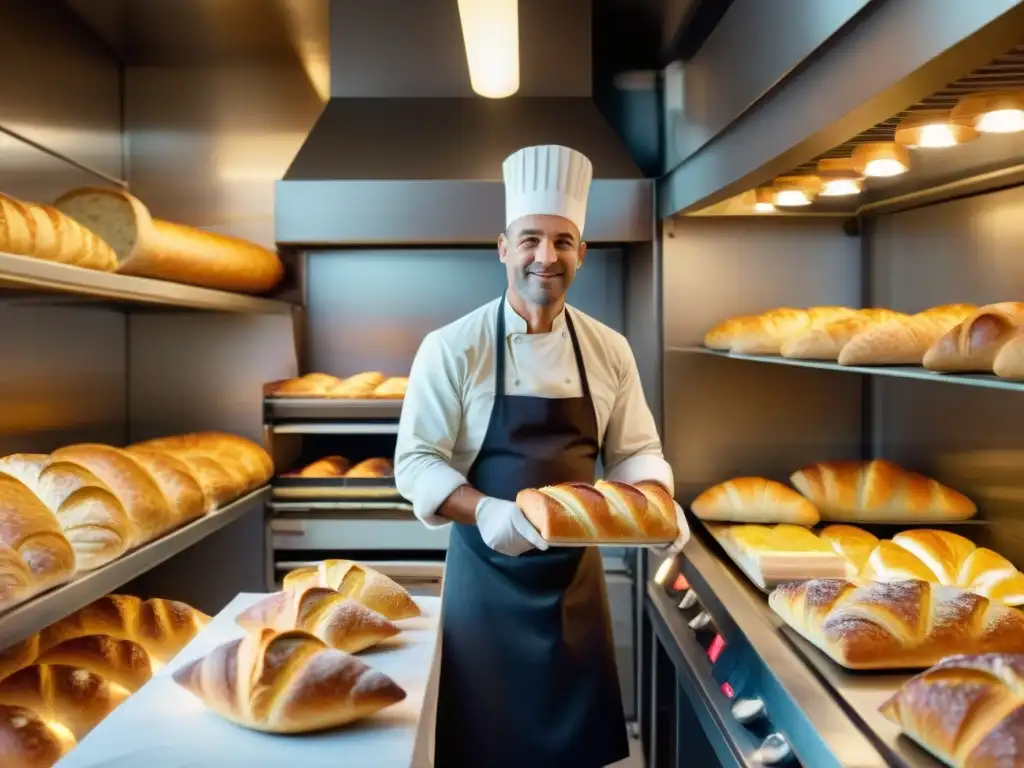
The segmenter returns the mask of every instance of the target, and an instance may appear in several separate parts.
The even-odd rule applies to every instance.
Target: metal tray
[[[666,539],[600,539],[588,540],[584,542],[558,542],[545,540],[550,547],[559,548],[586,547],[594,546],[617,547],[644,547],[665,546],[674,542],[676,538]]]
[[[273,484],[273,499],[317,499],[321,500],[344,499],[401,499],[393,477],[371,478],[315,478],[297,477],[284,475],[276,477]]]
[[[302,397],[291,397],[269,396],[264,399],[265,422],[270,423],[281,421],[337,420],[354,421],[397,421],[400,416],[403,400],[399,399],[367,399],[363,400]]]

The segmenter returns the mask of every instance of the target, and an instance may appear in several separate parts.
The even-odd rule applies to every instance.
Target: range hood
[[[278,244],[311,247],[360,244],[489,244],[504,227],[504,193],[501,177],[501,161],[522,146],[552,143],[568,145],[588,156],[595,166],[585,235],[589,242],[638,242],[650,240],[653,232],[652,181],[645,178],[625,145],[605,119],[591,97],[590,0],[520,0],[521,91],[510,99],[492,100],[474,96],[470,90],[456,1],[391,0],[386,3],[367,3],[362,0],[333,0],[330,9],[331,96],[282,180],[276,185],[275,232]]]

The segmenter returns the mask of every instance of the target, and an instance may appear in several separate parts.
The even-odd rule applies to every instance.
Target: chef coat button
[[[519,379],[515,379],[513,383],[514,383],[514,386],[518,386],[520,385],[520,381]]]
[[[567,337],[567,332],[563,331],[561,335],[563,339]]]
[[[521,337],[518,336],[514,338],[514,343],[518,343],[517,344],[521,342]]]
[[[567,378],[565,381],[566,384],[571,384],[572,382],[571,378]]]

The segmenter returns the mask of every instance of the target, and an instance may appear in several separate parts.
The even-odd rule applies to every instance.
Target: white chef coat
[[[395,478],[399,492],[413,503],[415,515],[429,527],[439,527],[451,522],[435,513],[452,492],[463,484],[484,440],[495,398],[495,332],[498,307],[505,311],[506,394],[556,399],[581,397],[583,391],[563,310],[555,319],[551,333],[527,334],[527,322],[500,298],[425,336],[412,365],[400,420],[395,457]],[[673,472],[663,456],[661,442],[643,392],[633,352],[623,335],[569,306],[585,367],[594,405],[606,479],[632,484],[642,480],[657,481],[674,492]]]

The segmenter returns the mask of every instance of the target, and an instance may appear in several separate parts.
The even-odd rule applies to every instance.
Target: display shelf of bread
[[[317,398],[347,400],[400,400],[404,398],[408,381],[407,377],[395,376],[387,376],[380,372],[372,371],[359,373],[345,378],[340,378],[330,374],[314,372],[299,377],[273,383],[265,390],[268,396],[279,398]]]
[[[155,598],[144,601],[131,595],[107,595],[17,643],[0,649],[0,751],[0,766],[28,765],[43,768],[54,765],[181,651],[211,619],[182,602]]]
[[[798,525],[784,524],[773,525],[708,523],[706,527],[730,557],[753,583],[765,592],[780,584],[810,578],[841,578],[847,576],[849,567],[846,559],[809,529]]]
[[[964,303],[935,306],[911,315],[883,308],[852,309],[843,307],[775,308],[756,315],[729,317],[705,333],[703,350],[761,361],[800,364],[815,367],[840,369],[995,386],[1013,386],[1012,382],[1024,381],[1024,302],[1001,302],[980,306]]]
[[[273,480],[273,497],[277,499],[315,499],[320,500],[374,498],[400,498],[394,479],[394,468],[391,460],[384,457],[374,457],[353,463],[343,456],[333,455],[324,457],[293,471],[280,474]]]

